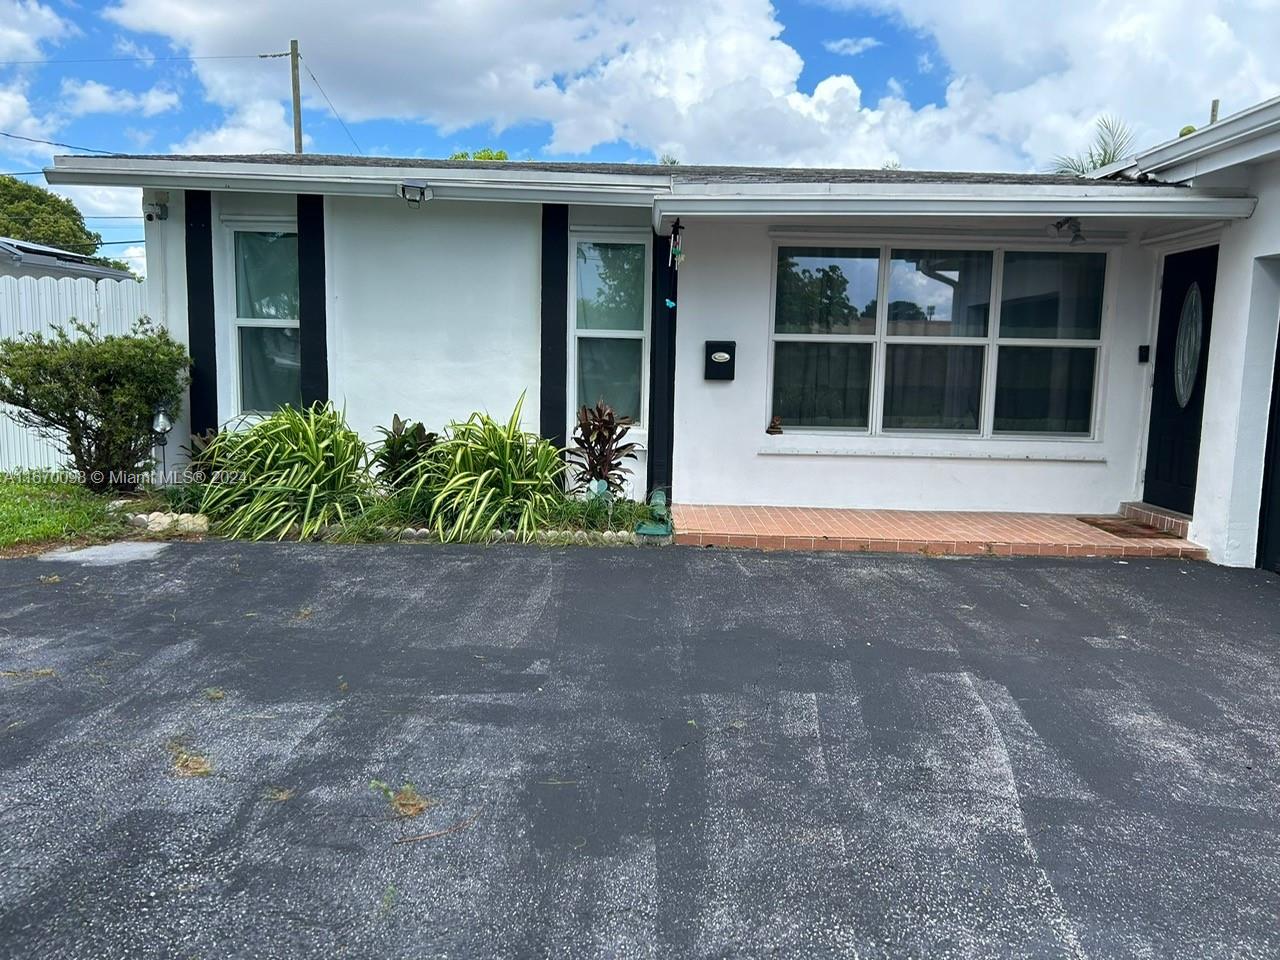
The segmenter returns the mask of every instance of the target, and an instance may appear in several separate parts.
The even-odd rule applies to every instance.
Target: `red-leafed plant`
[[[622,492],[628,470],[623,461],[636,459],[637,444],[624,440],[634,422],[630,417],[619,416],[609,404],[600,401],[593,407],[583,406],[578,410],[577,424],[573,437],[574,445],[568,449],[569,458],[579,467],[581,481],[588,483],[598,480],[605,481],[611,494]]]

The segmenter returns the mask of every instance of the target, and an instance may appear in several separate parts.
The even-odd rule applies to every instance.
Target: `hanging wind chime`
[[[678,270],[679,266],[683,263],[684,257],[682,246],[681,235],[684,229],[678,217],[672,225],[670,237],[669,260],[669,267],[673,267]]]

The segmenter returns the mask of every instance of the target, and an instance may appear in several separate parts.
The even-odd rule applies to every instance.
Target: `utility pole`
[[[291,39],[288,52],[258,54],[258,59],[277,59],[286,57],[290,58],[294,150],[294,154],[302,154],[302,126],[299,63],[300,59],[299,45],[297,39]]]
[[[297,39],[291,39],[289,52],[291,73],[294,147],[295,154],[302,154],[303,150],[300,88],[299,65],[299,45]]]

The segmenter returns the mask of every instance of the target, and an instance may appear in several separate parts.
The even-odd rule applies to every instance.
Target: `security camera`
[[[168,219],[168,203],[148,203],[143,206],[145,222],[164,221]]]

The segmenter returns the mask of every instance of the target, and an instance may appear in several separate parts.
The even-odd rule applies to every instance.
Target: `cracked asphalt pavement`
[[[0,957],[603,957],[1275,957],[1280,948],[1280,578],[1193,562],[778,554],[712,550],[207,543],[130,546],[0,562]],[[419,817],[398,819],[371,780],[413,785],[431,804]],[[175,774],[181,750],[212,765],[207,777]]]

